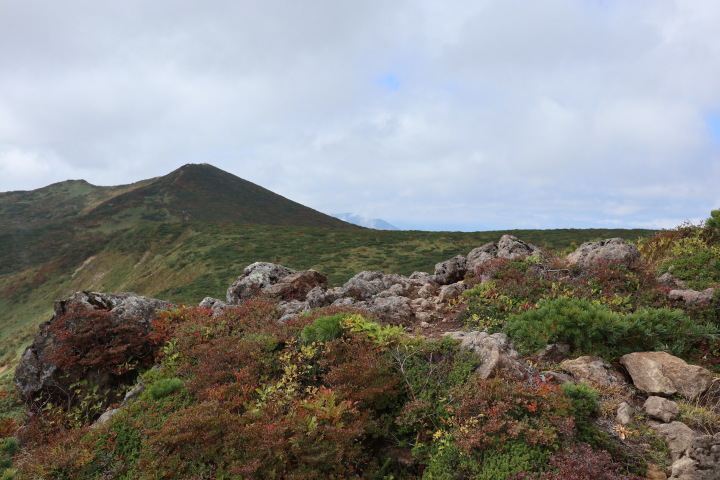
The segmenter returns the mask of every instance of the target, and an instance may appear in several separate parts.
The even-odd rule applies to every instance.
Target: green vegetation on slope
[[[205,224],[187,222],[179,223],[141,225],[109,235],[90,236],[75,232],[53,231],[60,255],[26,259],[19,264],[15,258],[1,257],[0,300],[4,315],[0,330],[0,353],[11,356],[30,338],[37,324],[48,318],[53,302],[79,290],[92,290],[113,292],[132,291],[149,296],[193,304],[208,296],[224,298],[226,289],[248,264],[258,261],[276,262],[295,269],[315,269],[328,275],[331,285],[339,285],[362,270],[378,270],[390,273],[410,274],[414,271],[432,272],[435,264],[489,242],[498,240],[506,232],[550,250],[561,250],[574,243],[615,236],[630,238],[649,236],[652,232],[645,230],[519,230],[469,233],[459,232],[382,231],[364,229],[330,229],[263,225]],[[50,240],[28,236],[22,239],[43,252],[42,242]]]

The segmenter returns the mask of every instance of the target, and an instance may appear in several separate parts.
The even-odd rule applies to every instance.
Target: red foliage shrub
[[[80,366],[99,370],[118,375],[139,367],[152,365],[154,358],[154,348],[160,345],[162,339],[149,336],[150,329],[144,322],[129,320],[118,320],[107,310],[74,310],[60,317],[50,325],[50,330],[58,341],[58,345],[49,358],[60,368],[64,370]]]
[[[594,451],[589,445],[582,443],[573,446],[566,450],[560,451],[552,455],[550,459],[551,470],[542,474],[540,480],[641,480],[638,476],[621,473],[622,466],[612,460],[609,454],[603,451]]]
[[[468,428],[457,441],[457,445],[467,451],[475,449],[480,450],[501,444],[510,439],[521,439],[533,445],[553,445],[574,436],[574,422],[571,413],[571,401],[561,394],[559,387],[545,382],[516,382],[495,378],[495,379],[471,381],[456,390],[455,423]]]
[[[322,378],[325,384],[329,386],[345,398],[350,400],[362,409],[381,412],[393,406],[402,391],[398,374],[390,358],[377,346],[372,344],[368,339],[356,334],[328,342],[319,365],[325,372]]]

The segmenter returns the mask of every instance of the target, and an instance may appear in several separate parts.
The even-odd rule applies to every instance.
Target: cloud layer
[[[302,2],[271,0],[260,2],[177,0],[106,2],[79,1],[0,0],[0,191],[28,189],[75,177],[101,185],[120,184],[167,173],[185,163],[210,163],[323,212],[348,211],[385,219],[402,228],[465,230],[602,226],[672,227],[685,219],[698,220],[720,205],[720,3],[713,0],[636,2],[616,0],[369,1],[321,0]]]

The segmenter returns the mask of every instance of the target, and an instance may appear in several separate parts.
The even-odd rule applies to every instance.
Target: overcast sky
[[[434,0],[310,0],[306,1],[96,0],[0,0],[0,191],[32,189],[62,180],[82,178],[99,185],[114,185],[166,174],[186,163],[209,163],[323,212],[351,212],[382,218],[402,228],[461,230],[576,227],[672,227],[686,219],[699,221],[720,204],[720,2],[716,0]]]

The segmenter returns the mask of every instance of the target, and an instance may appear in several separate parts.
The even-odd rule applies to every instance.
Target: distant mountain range
[[[359,226],[380,230],[398,230],[400,229],[382,219],[376,218],[350,213],[333,213],[331,216]]]

